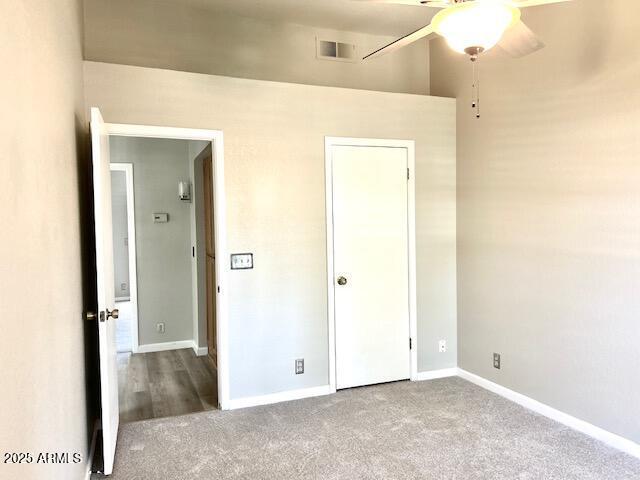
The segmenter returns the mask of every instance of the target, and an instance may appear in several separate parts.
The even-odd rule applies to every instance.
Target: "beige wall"
[[[422,94],[429,93],[429,77],[428,42],[421,41],[394,54],[361,63],[346,63],[316,59],[315,36],[356,44],[361,48],[360,53],[365,55],[396,38],[351,32],[333,31],[285,23],[273,23],[231,15],[222,15],[207,9],[193,7],[177,1],[147,0],[85,0],[86,22],[85,60],[134,65],[229,76],[297,83]]]
[[[450,52],[442,43],[432,45],[432,90],[435,94],[458,97],[458,263],[459,364],[463,368],[630,439],[640,442],[640,289],[640,51],[635,47],[640,29],[640,6],[637,2],[586,0],[525,10],[524,20],[543,38],[548,48],[518,61],[493,54],[481,60],[482,118],[477,122],[470,108],[470,66],[467,60]],[[492,369],[492,352],[502,352],[502,371]]]
[[[218,129],[224,132],[228,241],[228,252],[254,252],[255,269],[230,272],[228,284],[231,398],[237,398],[328,384],[324,150],[324,136],[341,136],[412,139],[416,140],[418,323],[419,369],[423,371],[456,366],[455,237],[455,101],[431,97],[268,82],[91,62],[85,62],[86,105],[100,107],[107,122]],[[294,359],[305,357],[305,375],[294,375]],[[438,339],[448,339],[449,352],[437,354]]]
[[[0,411],[0,452],[79,452],[84,459],[79,463],[58,465],[0,465],[0,478],[80,480],[85,475],[88,446],[85,376],[85,323],[82,318],[83,309],[79,185],[79,159],[84,159],[85,119],[83,106],[81,5],[75,0],[48,1],[44,0],[19,1],[1,0],[0,5],[0,60],[3,70],[0,80],[1,103],[0,116],[0,168],[3,180],[0,192],[0,216],[4,225],[0,249],[0,366],[0,389],[2,397]]]

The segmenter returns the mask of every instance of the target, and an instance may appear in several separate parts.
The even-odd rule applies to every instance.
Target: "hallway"
[[[196,356],[191,348],[178,350],[134,354],[126,353],[118,353],[118,375],[120,411],[120,422],[124,423],[155,418],[172,416],[217,409],[217,373],[209,356]]]

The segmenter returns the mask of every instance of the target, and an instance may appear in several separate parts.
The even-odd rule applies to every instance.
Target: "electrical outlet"
[[[439,354],[440,353],[445,353],[447,350],[446,344],[446,340],[440,340],[438,343]]]
[[[124,291],[127,289],[127,284],[125,283],[121,283],[121,290]]]
[[[493,353],[493,364],[494,368],[499,369],[501,368],[501,358],[500,354],[496,353]]]
[[[296,359],[295,362],[295,374],[303,374],[304,372],[304,359]]]
[[[165,323],[159,323],[156,326],[158,334],[159,333],[165,333]]]

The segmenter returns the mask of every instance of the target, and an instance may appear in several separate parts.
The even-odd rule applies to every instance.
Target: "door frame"
[[[409,276],[408,280],[409,294],[408,302],[409,310],[409,331],[411,340],[410,361],[410,380],[417,381],[417,350],[418,346],[417,331],[416,269],[415,198],[415,141],[407,140],[338,137],[326,136],[325,141],[325,186],[327,269],[328,321],[329,379],[330,388],[332,392],[336,392],[336,363],[335,330],[334,252],[333,209],[333,188],[332,147],[339,146],[368,147],[405,148],[407,152],[408,177],[407,190],[408,259],[408,268]]]
[[[199,246],[204,250],[204,259],[203,270],[205,290],[204,301],[204,321],[206,325],[205,333],[206,345],[205,349],[207,354],[214,362],[217,367],[217,353],[216,346],[211,342],[213,348],[209,349],[210,340],[213,333],[209,327],[209,293],[208,288],[209,284],[208,269],[208,260],[207,250],[208,242],[206,229],[205,227],[204,238],[200,246],[196,240],[197,249],[199,254]],[[204,148],[193,160],[194,164],[194,180],[195,176],[196,164],[198,160],[202,160],[200,166],[203,181],[201,186],[203,202],[202,210],[206,218],[206,212],[208,208],[213,217],[214,202],[213,194],[214,184],[209,184],[210,196],[207,195],[207,188],[204,187],[208,177],[204,173],[206,163],[205,159],[210,158],[211,162],[209,169],[213,170],[213,152],[209,153],[208,148]],[[212,239],[213,243],[214,267],[216,262],[215,255],[215,239]],[[215,266],[214,273],[213,284],[215,284]],[[216,353],[214,358],[211,353]],[[215,312],[214,314],[214,326],[215,324]],[[215,304],[215,298],[213,302]]]
[[[212,182],[214,190],[214,197],[213,220],[216,258],[227,258],[226,199],[224,169],[224,138],[222,130],[212,130],[130,124],[106,123],[108,136],[120,136],[190,140],[199,140],[211,142],[213,155]],[[216,262],[216,280],[217,284],[216,299],[217,368],[218,400],[220,410],[229,409],[229,373],[228,350],[228,302],[226,292],[229,266],[227,261]]]
[[[200,303],[206,303],[206,292],[205,299],[201,302],[200,294],[202,293],[200,289],[200,271],[203,266],[199,262],[200,249],[204,247],[203,242],[198,240],[198,226],[199,220],[197,211],[200,203],[200,191],[202,184],[196,181],[197,175],[196,165],[203,152],[211,146],[211,142],[208,142],[208,146],[204,148],[194,157],[189,159],[189,168],[193,180],[191,196],[192,196],[190,212],[191,230],[191,242],[195,249],[195,255],[192,259],[192,266],[191,270],[192,280],[192,287],[193,325],[194,336],[192,348],[197,356],[209,355],[208,346],[200,347],[201,336],[199,330],[201,320],[206,322],[206,314],[200,315]],[[210,155],[213,157],[213,150]]]
[[[110,164],[110,171],[120,171],[125,172],[127,217],[128,255],[130,301],[132,308],[133,316],[131,326],[131,337],[132,341],[131,348],[132,353],[137,353],[139,349],[138,326],[138,306],[137,273],[136,240],[135,213],[135,209],[133,167],[133,163],[125,163],[115,162]]]

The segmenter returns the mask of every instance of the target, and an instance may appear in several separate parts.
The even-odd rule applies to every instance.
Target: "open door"
[[[102,436],[104,466],[103,473],[107,475],[112,474],[119,422],[117,370],[116,328],[115,321],[118,317],[118,312],[115,308],[112,221],[111,198],[111,180],[109,146],[109,137],[99,109],[91,108],[91,127],[95,221],[96,259],[98,314],[88,314],[98,320],[100,368]]]

